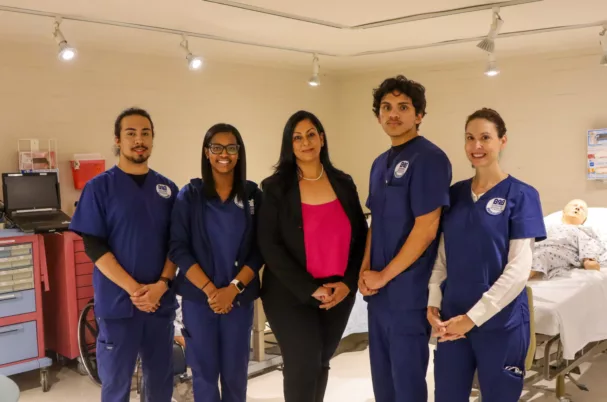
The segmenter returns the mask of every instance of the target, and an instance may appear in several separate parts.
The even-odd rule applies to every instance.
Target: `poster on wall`
[[[594,130],[588,130],[587,135],[587,142],[588,146],[587,155],[587,180],[607,180],[607,129],[596,129]]]

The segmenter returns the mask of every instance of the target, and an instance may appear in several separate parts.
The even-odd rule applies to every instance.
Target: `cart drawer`
[[[75,252],[84,252],[85,250],[84,244],[82,240],[77,240],[73,242]]]
[[[16,362],[37,357],[38,353],[37,330],[35,321],[8,326],[0,327],[0,365]]]
[[[93,298],[94,294],[94,290],[92,286],[88,286],[90,287],[83,287],[77,288],[77,299],[90,298],[88,299]]]
[[[93,263],[82,263],[80,264],[76,264],[76,274],[77,276],[84,275],[92,275],[94,270],[94,266]]]
[[[18,256],[32,254],[32,245],[30,242],[25,244],[19,244],[7,246],[8,245],[0,245],[0,258],[4,258],[14,256]]]
[[[30,313],[36,311],[35,294],[35,290],[31,290],[0,294],[0,318]],[[0,348],[4,346],[0,344]]]
[[[92,280],[93,275],[82,275],[76,277],[76,286],[77,288],[86,287],[91,287],[93,283]]]
[[[76,264],[85,263],[90,263],[92,262],[88,256],[83,252],[76,252],[75,255],[75,262]]]

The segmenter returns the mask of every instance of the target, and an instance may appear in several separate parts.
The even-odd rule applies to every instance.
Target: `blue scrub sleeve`
[[[371,200],[372,198],[372,182],[373,170],[376,164],[377,158],[373,163],[370,171],[369,180],[369,187],[368,196],[365,205],[368,210],[372,210]]]
[[[534,238],[538,241],[546,240],[546,231],[540,199],[539,193],[532,187],[523,187],[517,197],[513,200],[515,203],[510,219],[510,239],[517,239]]]
[[[257,189],[254,196],[255,208],[253,216],[253,227],[252,234],[251,249],[249,255],[245,264],[253,270],[257,275],[263,264],[263,258],[260,251],[257,240],[257,232],[258,218],[262,200],[262,194],[261,190]]]
[[[447,156],[441,152],[435,152],[430,154],[422,155],[414,162],[411,183],[410,198],[411,196],[411,208],[415,218],[425,215],[435,210],[440,207],[448,207],[450,204],[450,186],[452,178],[452,166]]]
[[[178,194],[175,200],[172,211],[170,235],[169,254],[169,259],[179,267],[180,272],[186,274],[190,267],[197,263],[192,253],[190,245],[191,233],[190,199],[189,194],[190,185],[186,185]]]
[[[85,234],[97,237],[104,238],[108,238],[108,232],[106,222],[106,213],[103,201],[103,196],[96,186],[95,181],[91,181],[85,185],[81,195],[75,212],[71,220],[69,227],[71,231],[81,234]]]

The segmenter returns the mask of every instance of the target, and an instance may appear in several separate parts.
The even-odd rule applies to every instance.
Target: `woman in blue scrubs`
[[[521,395],[525,373],[525,362],[530,335],[528,302],[525,287],[530,272],[534,242],[545,239],[546,234],[539,194],[533,187],[505,173],[499,165],[499,156],[507,142],[505,122],[495,110],[483,109],[472,114],[466,122],[465,145],[466,155],[476,171],[475,177],[454,184],[450,189],[451,206],[444,216],[442,236],[439,245],[439,252],[429,285],[428,319],[439,339],[434,362],[435,402],[464,402],[469,400],[474,373],[477,369],[483,399],[492,402],[517,402]]]
[[[183,330],[186,346],[186,360],[192,371],[195,402],[245,402],[246,396],[250,338],[253,318],[253,301],[258,297],[259,289],[258,272],[263,262],[256,246],[256,220],[261,192],[256,184],[246,180],[246,155],[243,141],[236,127],[225,124],[217,124],[209,129],[203,141],[202,158],[202,177],[191,180],[178,194],[172,214],[170,256],[179,268],[176,284],[178,294],[182,295]],[[218,386],[219,379],[221,383],[221,394]]]

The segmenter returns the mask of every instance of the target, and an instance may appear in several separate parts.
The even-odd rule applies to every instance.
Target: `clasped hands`
[[[322,309],[328,310],[334,307],[345,299],[345,298],[350,292],[350,288],[342,282],[335,283],[329,283],[322,286],[317,289],[311,296],[316,299],[322,303],[319,307]]]
[[[465,338],[465,334],[469,332],[475,325],[473,321],[466,315],[462,315],[456,316],[446,321],[442,321],[440,315],[438,308],[434,307],[428,307],[427,312],[427,318],[432,328],[432,337],[437,337],[439,342],[453,341],[458,339]]]
[[[388,282],[389,282],[384,272],[382,271],[373,271],[369,269],[365,269],[361,271],[359,276],[359,280],[358,284],[359,290],[363,296],[371,296],[377,294],[381,288],[385,287]]]
[[[209,305],[213,311],[217,314],[227,314],[231,311],[233,307],[233,303],[235,299],[238,294],[238,290],[235,286],[231,285],[218,289],[210,282],[207,287],[204,291],[208,297],[208,301]]]
[[[149,313],[155,312],[160,306],[160,299],[168,289],[167,284],[161,280],[153,284],[145,285],[138,284],[134,291],[129,292],[131,300],[134,306],[141,311]]]

